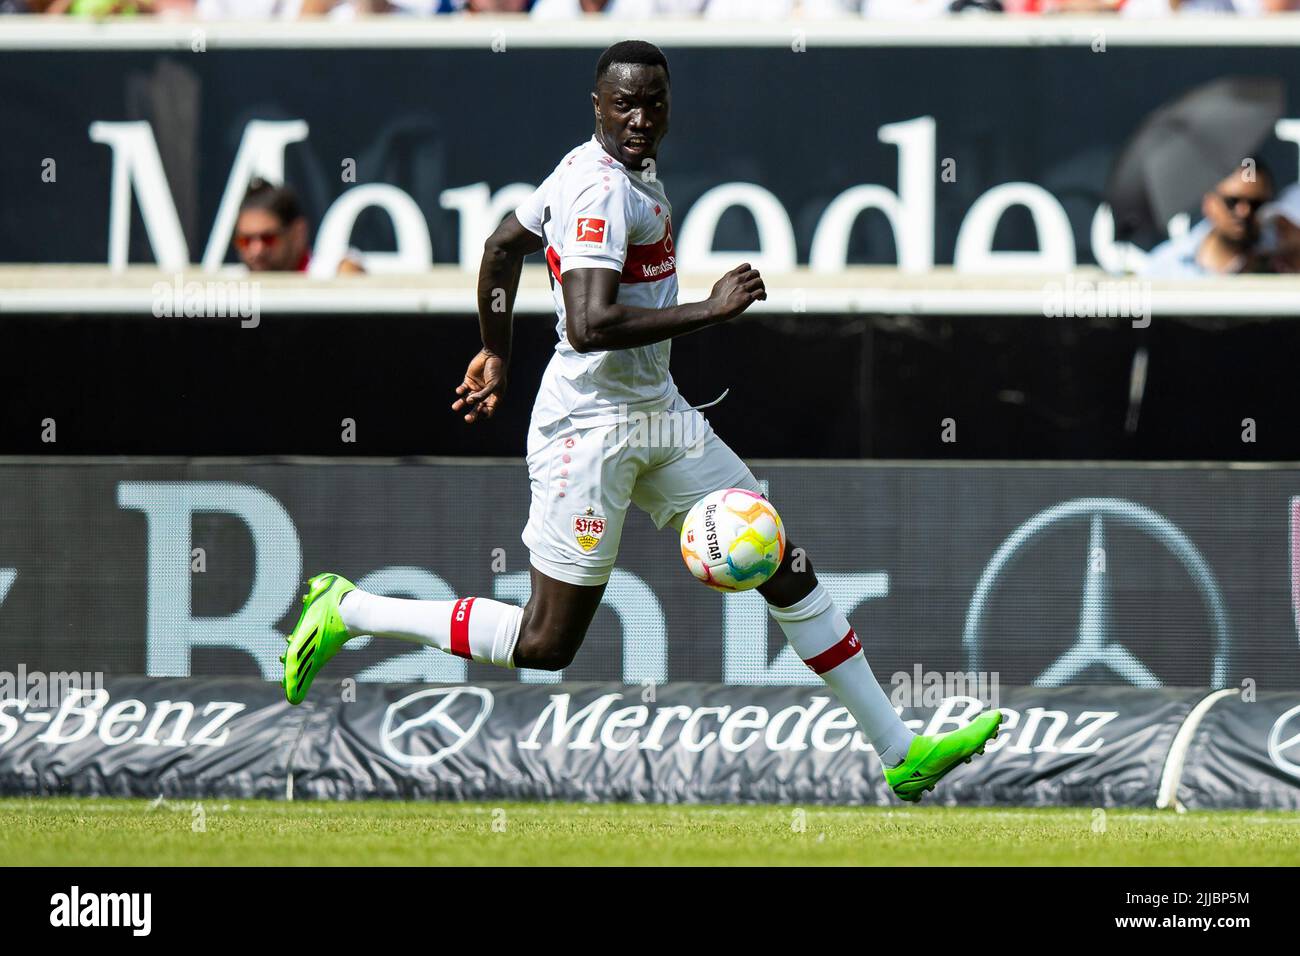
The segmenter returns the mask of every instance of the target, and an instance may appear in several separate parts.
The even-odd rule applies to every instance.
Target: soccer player
[[[749,469],[678,392],[669,371],[670,339],[733,319],[767,295],[762,277],[746,263],[719,278],[706,301],[679,305],[670,205],[655,170],[659,146],[668,130],[671,96],[668,64],[661,50],[649,43],[625,40],[603,52],[595,72],[593,137],[569,152],[527,201],[486,241],[477,287],[483,348],[470,362],[452,407],[469,423],[492,417],[506,390],[514,301],[525,256],[544,249],[557,313],[559,338],[532,411],[526,450],[533,499],[523,540],[530,550],[532,593],[524,608],[477,596],[450,601],[407,600],[365,593],[336,573],[313,576],[285,657],[284,688],[289,702],[300,703],[321,667],[353,636],[372,635],[418,642],[475,661],[511,668],[563,669],[573,658],[597,609],[616,558],[625,515],[631,503],[648,513],[658,528],[679,528],[692,504],[714,490],[730,487],[761,491]],[[940,736],[915,735],[904,725],[874,676],[858,638],[804,558],[795,570],[794,547],[789,545],[780,568],[759,590],[793,648],[850,711],[882,761],[888,783],[901,799],[912,801],[996,736],[1002,714],[991,709],[963,728]],[[693,447],[645,448],[621,426],[634,413],[681,416]]]

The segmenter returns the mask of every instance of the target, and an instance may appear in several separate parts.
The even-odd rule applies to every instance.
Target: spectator
[[[195,15],[195,0],[0,0],[0,12],[22,12],[95,17],[149,15],[178,19],[189,19]]]
[[[1009,10],[1008,3],[1016,0],[863,0],[861,7],[863,15],[871,18],[885,20],[904,20],[937,19],[956,14],[972,14],[1001,13]],[[1039,0],[1020,0],[1019,13],[1036,13],[1041,12],[1038,6]],[[1032,9],[1027,6],[1030,2],[1034,3]]]
[[[198,17],[207,20],[246,20],[297,19],[301,12],[302,0],[197,0],[196,11]]]
[[[1260,0],[1125,0],[1121,8],[1122,15],[1132,18],[1150,19],[1184,15],[1214,15],[1255,14],[1261,12]]]
[[[706,0],[536,0],[531,9],[532,16],[542,19],[560,19],[575,18],[584,14],[604,14],[613,18],[626,19],[643,19],[659,16],[698,16],[705,8]]]
[[[312,262],[308,239],[308,223],[294,191],[289,186],[275,186],[265,180],[253,179],[238,214],[233,241],[240,259],[250,271],[307,272]],[[355,251],[351,249],[337,267],[337,274],[364,273]]]
[[[520,13],[527,12],[530,0],[350,0],[315,0],[328,6],[335,6],[330,15],[340,18],[340,10],[349,10],[351,15],[385,13],[403,16],[426,16],[469,13]],[[310,5],[314,0],[306,1]]]
[[[1270,255],[1266,264],[1266,271],[1291,274],[1300,273],[1300,184],[1293,184],[1285,189],[1275,202],[1267,204],[1260,210],[1260,220],[1263,227],[1268,233]]]
[[[949,15],[952,0],[864,0],[862,11],[867,17],[884,20],[899,20],[936,19]]]
[[[1184,235],[1168,239],[1150,252],[1141,273],[1148,278],[1190,278],[1258,271],[1263,268],[1263,258],[1259,250],[1259,209],[1273,197],[1272,176],[1261,163],[1249,169],[1239,169],[1218,183],[1202,200],[1203,219]]]

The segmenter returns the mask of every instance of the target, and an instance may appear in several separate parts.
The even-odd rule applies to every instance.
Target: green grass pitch
[[[888,808],[507,803],[336,803],[208,800],[196,802],[104,799],[18,798],[0,800],[0,865],[685,865],[1300,865],[1300,814],[1226,811],[1175,813],[1077,808],[1019,809],[919,807]]]

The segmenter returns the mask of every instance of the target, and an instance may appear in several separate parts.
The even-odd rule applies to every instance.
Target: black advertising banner
[[[727,399],[707,411],[714,428],[743,458],[1082,461],[1300,461],[1300,430],[1292,426],[1300,398],[1300,378],[1293,374],[1297,319],[1157,319],[1145,330],[1124,319],[1048,319],[1041,315],[900,316],[812,313],[753,315],[672,341],[671,373],[680,391],[694,405],[728,392]],[[149,315],[8,313],[0,302],[6,337],[14,357],[0,377],[0,454],[52,456],[116,455],[405,457],[434,455],[524,457],[530,410],[557,339],[552,316],[519,316],[514,323],[508,394],[490,422],[469,426],[449,407],[469,361],[482,345],[477,315],[265,314],[254,330],[228,318],[155,319]],[[825,382],[828,400],[813,413],[783,383]],[[1148,369],[1140,404],[1133,401],[1134,368]],[[357,422],[354,444],[339,441],[344,418]],[[769,290],[801,282],[802,278],[769,279]],[[329,389],[319,388],[322,368],[333,372]],[[50,442],[45,420],[57,423],[57,442]]]
[[[284,169],[326,240],[316,251],[341,253],[350,242],[400,271],[475,259],[491,220],[543,179],[565,153],[592,133],[589,91],[600,44],[495,51],[488,39],[478,48],[232,49],[217,43],[192,53],[188,28],[170,49],[6,50],[1,58],[0,262],[99,262],[218,263],[228,258],[234,196],[253,169]],[[712,272],[709,250],[761,250],[764,269],[772,274],[802,263],[824,271],[849,263],[896,263],[917,271],[948,262],[967,272],[1009,264],[1065,272],[1076,263],[1121,264],[1101,195],[1109,162],[1147,113],[1198,84],[1232,73],[1281,77],[1296,100],[1300,63],[1289,47],[1112,46],[1099,54],[1092,42],[966,46],[917,42],[910,46],[856,47],[814,42],[804,50],[666,44],[674,85],[673,128],[656,171],[672,202],[681,260]],[[1272,137],[1258,154],[1287,182],[1294,179],[1296,144]],[[39,78],[52,76],[75,95],[54,96]],[[118,189],[131,190],[112,216],[115,167]]]
[[[754,462],[790,534],[854,627],[882,684],[920,673],[978,672],[1007,686],[1100,684],[1222,688],[1250,683],[1261,691],[1300,688],[1300,656],[1295,603],[1300,577],[1300,474],[1293,468],[807,464]],[[530,497],[523,463],[365,463],[230,461],[16,463],[0,463],[0,674],[75,672],[178,677],[241,676],[279,680],[282,636],[296,619],[305,576],[327,569],[375,593],[439,600],[475,595],[524,604],[530,593],[528,554],[520,539]],[[636,512],[627,519],[616,571],[566,681],[820,686],[793,655],[757,592],[723,597],[702,586],[684,569],[675,537]],[[506,672],[414,645],[362,636],[348,643],[326,676],[369,682],[551,681],[555,675],[531,671]]]
[[[661,688],[566,684],[550,688],[491,685],[477,687],[367,688],[356,704],[336,707],[337,728],[318,751],[302,750],[301,757],[314,763],[295,772],[295,790],[322,797],[461,798],[489,797],[676,802],[795,802],[857,804],[891,802],[877,760],[845,709],[825,690],[673,684]],[[1199,696],[1196,692],[1093,687],[1058,689],[1011,688],[999,696],[1006,717],[1003,732],[985,754],[937,795],[941,803],[1042,805],[1145,806],[1152,804],[1165,755],[1179,724]],[[903,708],[902,715],[916,733],[940,733],[962,726],[985,706],[977,698],[965,696],[946,698],[933,707]]]
[[[1218,700],[1200,722],[1188,749],[1177,798],[1189,809],[1224,808],[1300,810],[1300,696],[1295,693],[1245,693]]]
[[[57,793],[66,795],[284,797],[294,747],[311,710],[294,711],[278,686],[257,681],[207,680],[165,681],[143,678],[116,678],[106,682],[91,679],[74,686],[29,688],[26,695],[0,697],[0,789],[10,793]]]
[[[320,678],[304,706],[290,707],[275,684],[249,679],[93,678],[79,686],[29,687],[23,696],[0,694],[0,793],[165,798],[615,800],[628,802],[886,804],[891,801],[873,751],[843,707],[822,688],[748,687],[693,683],[644,684],[568,683],[540,686],[513,683],[368,685]],[[947,805],[1152,807],[1166,785],[1189,808],[1300,809],[1295,694],[1220,698],[1204,715],[1195,712],[1204,690],[1079,686],[1062,688],[994,688],[992,695],[937,695],[899,708],[913,732],[935,734],[959,728],[991,702],[1004,712],[1003,728],[984,756],[949,779],[933,799]],[[1178,754],[1181,727],[1194,725],[1193,746]]]
[[[359,685],[321,680],[301,709],[285,705],[276,686],[253,680],[110,679],[102,685],[74,689],[39,706],[22,697],[0,702],[0,792],[193,798],[203,797],[617,800],[635,802],[792,802],[884,805],[891,801],[874,754],[845,709],[821,688],[737,687],[691,683],[638,687],[616,684]],[[1006,722],[986,753],[935,794],[940,803],[1034,805],[1151,806],[1173,736],[1201,692],[1091,686],[1061,689],[1009,688],[998,695]],[[978,698],[965,695],[940,698],[931,706],[902,708],[902,716],[917,733],[940,733],[962,726],[985,706]]]
[[[674,376],[700,402],[733,389],[717,420],[741,454],[786,457],[1138,460],[1299,460],[1291,321],[1243,321],[1228,289],[1224,315],[1188,320],[1164,309],[1148,327],[1103,308],[1090,278],[1060,280],[1079,264],[1120,270],[1137,258],[1114,238],[1102,184],[1119,147],[1151,110],[1200,83],[1228,75],[1277,76],[1300,103],[1300,60],[1287,34],[1255,46],[1175,45],[1104,44],[1109,26],[1057,26],[1026,44],[1022,24],[942,24],[930,44],[859,46],[823,34],[807,45],[732,46],[729,29],[667,45],[675,88],[673,129],[655,171],[669,195],[681,272],[708,279],[751,260],[795,310],[757,316],[674,343]],[[485,236],[592,129],[588,91],[602,40],[589,35],[570,46],[496,46],[488,26],[478,47],[441,40],[432,29],[413,46],[409,25],[392,24],[394,48],[353,46],[353,33],[336,31],[338,48],[294,48],[293,26],[246,47],[215,41],[193,53],[187,25],[143,48],[23,49],[0,45],[0,263],[158,264],[159,272],[127,272],[125,282],[168,288],[187,264],[210,270],[236,261],[230,247],[236,208],[253,171],[281,171],[303,196],[318,266],[357,247],[377,281],[420,283],[432,263],[464,274],[458,300],[472,286]],[[491,429],[466,430],[433,393],[450,394],[480,342],[474,315],[374,314],[358,304],[321,334],[320,314],[266,314],[253,332],[230,320],[94,313],[99,302],[51,315],[27,292],[40,275],[13,269],[3,304],[19,355],[0,384],[0,452],[50,454],[335,454],[341,417],[366,421],[354,454],[520,454],[531,395],[554,342],[550,319],[518,321],[511,396]],[[952,264],[960,274],[1042,273],[1042,315],[914,315],[910,293],[879,315],[827,310],[815,293],[826,282],[849,291],[895,277],[845,272],[858,264],[898,266],[909,276]],[[1283,185],[1295,178],[1299,123],[1286,116],[1257,153]],[[809,417],[772,380],[834,382],[832,413]],[[945,445],[939,424],[959,410],[961,443]],[[313,377],[320,367],[349,370],[323,392]],[[49,417],[60,426],[56,447],[39,426]],[[299,414],[300,395],[313,394],[313,415]],[[294,361],[307,341],[317,362]],[[724,382],[714,357],[730,356]],[[39,79],[60,76],[60,95]]]

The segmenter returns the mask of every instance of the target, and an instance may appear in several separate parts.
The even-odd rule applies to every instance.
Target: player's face
[[[605,73],[592,96],[598,136],[606,150],[630,169],[641,171],[646,168],[646,161],[655,159],[661,141],[668,130],[670,106],[670,87],[663,67],[639,64],[614,64]]]

